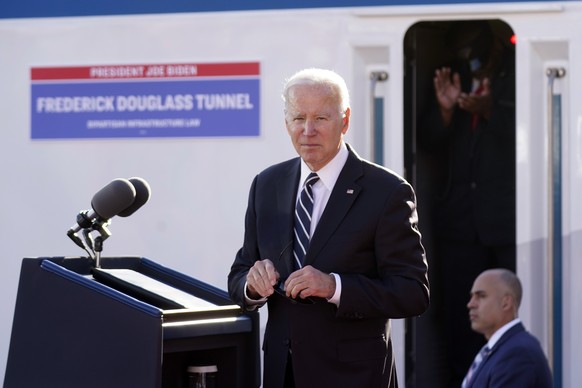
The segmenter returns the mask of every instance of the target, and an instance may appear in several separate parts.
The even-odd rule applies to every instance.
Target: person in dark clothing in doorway
[[[452,23],[447,35],[448,46],[454,51],[456,61],[450,65],[436,69],[434,76],[435,104],[422,121],[419,136],[420,144],[429,152],[440,156],[443,163],[441,192],[434,211],[435,249],[440,265],[440,276],[443,287],[442,301],[443,335],[450,387],[459,387],[467,369],[483,344],[483,338],[472,332],[466,320],[466,299],[470,292],[473,280],[485,269],[499,267],[515,271],[515,98],[514,55],[493,32],[487,21],[465,21]]]

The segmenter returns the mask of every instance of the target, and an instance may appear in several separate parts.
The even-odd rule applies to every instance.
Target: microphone
[[[80,212],[77,217],[77,224],[71,227],[67,233],[79,246],[79,244],[74,238],[75,234],[82,229],[86,229],[91,227],[96,223],[101,223],[130,208],[136,198],[136,190],[133,184],[127,179],[118,178],[113,180],[94,195],[91,202],[91,209]]]
[[[128,180],[133,186],[136,192],[135,199],[131,205],[116,215],[123,217],[127,217],[133,214],[137,210],[143,206],[148,201],[150,197],[151,191],[150,187],[147,181],[139,177],[133,177]]]

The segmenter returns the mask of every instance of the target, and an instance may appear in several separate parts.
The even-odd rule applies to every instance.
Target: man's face
[[[492,336],[495,331],[509,321],[506,319],[507,313],[507,305],[509,296],[506,294],[505,289],[497,279],[497,275],[485,273],[478,276],[473,285],[471,292],[471,297],[467,306],[469,309],[469,316],[472,329],[477,332],[482,334],[488,339]]]
[[[318,171],[330,161],[337,153],[340,147],[342,136],[348,131],[350,112],[349,108],[345,113],[340,112],[339,98],[328,87],[317,85],[304,85],[300,84],[291,87],[289,91],[285,119],[287,129],[295,149],[312,171]]]

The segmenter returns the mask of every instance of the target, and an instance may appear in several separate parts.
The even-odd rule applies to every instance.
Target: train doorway
[[[481,335],[471,331],[466,306],[473,280],[484,268],[505,267],[515,271],[516,241],[515,234],[515,42],[512,28],[500,20],[420,21],[409,28],[404,39],[404,153],[407,179],[414,185],[417,193],[421,229],[429,263],[429,277],[431,284],[431,307],[423,316],[406,321],[406,388],[439,388],[458,387],[474,356],[485,342]]]

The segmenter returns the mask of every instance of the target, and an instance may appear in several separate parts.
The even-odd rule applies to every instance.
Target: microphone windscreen
[[[91,205],[96,214],[103,220],[108,220],[130,206],[134,201],[136,197],[136,191],[130,180],[119,178],[113,180],[94,195],[91,202]]]
[[[151,191],[150,187],[147,181],[139,177],[133,177],[129,178],[129,182],[134,186],[136,192],[136,196],[134,201],[129,207],[117,214],[121,217],[126,217],[131,215],[148,201],[150,197]]]

